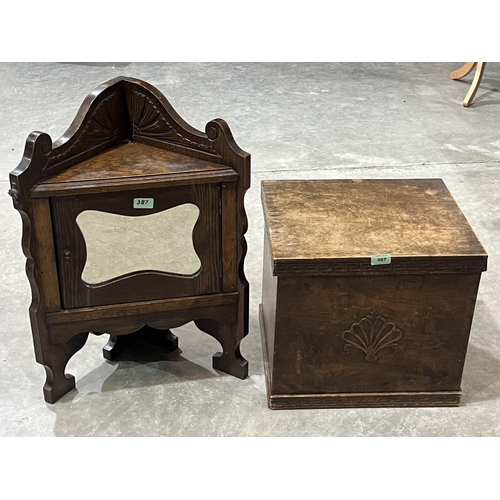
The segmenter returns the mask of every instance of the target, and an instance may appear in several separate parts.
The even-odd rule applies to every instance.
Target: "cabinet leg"
[[[160,330],[147,326],[145,326],[138,331],[125,335],[110,335],[110,339],[103,349],[103,355],[105,359],[114,360],[127,349],[139,340],[145,341],[157,347],[172,351],[178,348],[178,338],[169,330]]]
[[[70,358],[84,346],[89,334],[85,332],[72,337],[69,341],[63,344],[54,344],[49,346],[44,354],[43,362],[46,372],[46,381],[43,390],[45,401],[52,404],[58,400],[63,396],[75,388],[75,380],[74,376],[65,373],[65,368]]]
[[[238,332],[237,323],[227,324],[221,324],[212,320],[199,320],[195,322],[198,328],[216,338],[221,344],[223,352],[216,352],[213,356],[213,368],[224,372],[244,380],[248,375],[248,361],[241,355],[240,348],[241,339],[238,338]]]

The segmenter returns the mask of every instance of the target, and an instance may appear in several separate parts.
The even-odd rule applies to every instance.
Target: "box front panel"
[[[278,289],[272,394],[286,394],[370,392],[459,391],[479,281],[481,274],[444,274],[440,275],[426,275],[319,277],[279,277]]]

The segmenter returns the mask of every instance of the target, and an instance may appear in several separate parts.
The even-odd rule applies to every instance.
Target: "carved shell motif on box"
[[[365,361],[370,362],[374,362],[378,359],[377,354],[380,350],[391,347],[396,347],[398,341],[402,338],[403,334],[401,330],[397,328],[395,324],[391,322],[379,315],[373,311],[358,322],[352,324],[349,329],[343,332],[341,336],[345,343],[344,350],[349,353],[351,347],[358,349],[365,353]]]

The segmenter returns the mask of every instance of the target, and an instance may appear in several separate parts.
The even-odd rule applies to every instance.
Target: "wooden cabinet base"
[[[178,349],[178,338],[169,330],[160,330],[146,326],[136,332],[126,335],[119,336],[115,335],[111,335],[109,340],[103,349],[103,355],[105,359],[112,360],[117,360],[121,353],[132,346],[139,341],[144,341],[153,346],[170,351]]]

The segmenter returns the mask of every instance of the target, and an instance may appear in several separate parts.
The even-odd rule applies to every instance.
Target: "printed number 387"
[[[133,201],[133,207],[136,208],[152,209],[154,206],[154,198],[134,198]]]

